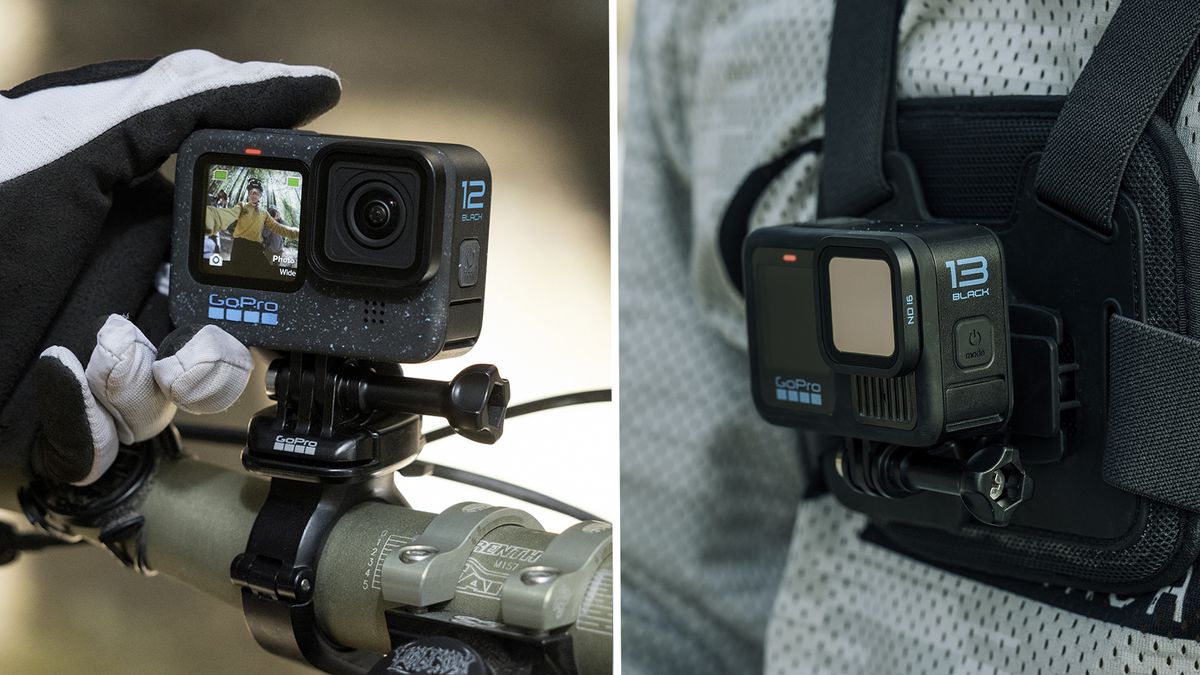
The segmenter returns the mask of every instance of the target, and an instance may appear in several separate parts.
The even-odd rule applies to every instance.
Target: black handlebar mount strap
[[[380,655],[360,650],[346,650],[329,640],[317,624],[314,596],[317,566],[327,536],[343,513],[351,507],[367,500],[378,499],[392,503],[403,503],[397,492],[391,474],[362,481],[335,485],[273,477],[267,499],[256,518],[244,553],[238,555],[231,564],[231,580],[241,588],[246,623],[255,640],[265,649],[284,658],[310,664],[326,672],[353,675],[365,673],[380,660]]]

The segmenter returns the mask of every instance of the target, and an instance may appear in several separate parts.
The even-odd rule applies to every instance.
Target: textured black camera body
[[[201,130],[189,137],[178,153],[170,297],[171,317],[177,325],[215,323],[247,344],[273,349],[413,364],[466,351],[476,342],[482,323],[491,186],[488,164],[476,150],[459,145],[344,137],[289,130]]]
[[[1007,422],[1012,408],[1012,384],[1009,372],[1008,312],[1001,244],[989,229],[972,225],[831,220],[808,225],[763,228],[750,234],[743,248],[753,395],[758,411],[770,422],[846,437],[913,447],[931,447],[946,439],[997,431]]]

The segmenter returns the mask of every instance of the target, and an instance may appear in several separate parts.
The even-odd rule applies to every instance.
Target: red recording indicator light
[[[248,147],[244,149],[244,154],[251,155],[261,155],[262,153],[261,149]]]
[[[791,263],[797,261],[797,255],[793,253],[785,253],[782,257],[783,262]]]

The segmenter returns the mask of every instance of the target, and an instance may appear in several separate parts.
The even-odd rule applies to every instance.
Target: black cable
[[[588,512],[533,490],[500,480],[466,471],[422,461],[417,461],[408,468],[419,472],[422,466],[430,468],[433,476],[478,487],[552,510],[580,520],[605,520]],[[574,405],[612,401],[612,389],[603,389],[578,392],[548,397],[510,407],[507,412],[505,420],[525,414]],[[449,427],[443,427],[424,434],[426,443],[453,435],[454,431]]]
[[[234,445],[244,446],[247,441],[247,432],[245,428],[232,428],[214,427],[200,424],[176,423],[175,425],[181,436],[195,440]]]
[[[36,551],[52,547],[71,546],[84,543],[82,539],[65,539],[59,536],[36,533],[20,533],[12,524],[5,522],[0,522],[0,566],[13,562],[21,552]]]
[[[428,475],[480,488],[552,510],[582,521],[591,520],[603,521],[604,519],[541,493],[504,481],[468,471],[422,461],[418,461],[407,467],[419,471],[424,468],[431,470]]]
[[[70,540],[55,536],[35,534],[18,534],[16,541],[17,545],[16,548],[23,551],[29,551],[40,550],[45,548],[80,545],[87,542],[83,540]]]
[[[612,389],[607,389],[584,391],[548,397],[510,407],[505,416],[505,420],[531,413],[557,408],[590,403],[607,402],[612,401]],[[424,436],[425,442],[428,443],[454,435],[453,428],[446,426],[427,432]]]

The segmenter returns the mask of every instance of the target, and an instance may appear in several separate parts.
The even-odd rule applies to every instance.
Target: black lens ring
[[[346,229],[358,244],[368,248],[379,249],[389,246],[402,236],[406,229],[408,204],[402,194],[393,186],[386,182],[378,180],[370,180],[357,185],[350,193],[344,204],[344,217]],[[375,226],[369,223],[366,214],[367,207],[378,203],[388,211],[388,221],[382,226]],[[388,206],[389,200],[394,205]]]

